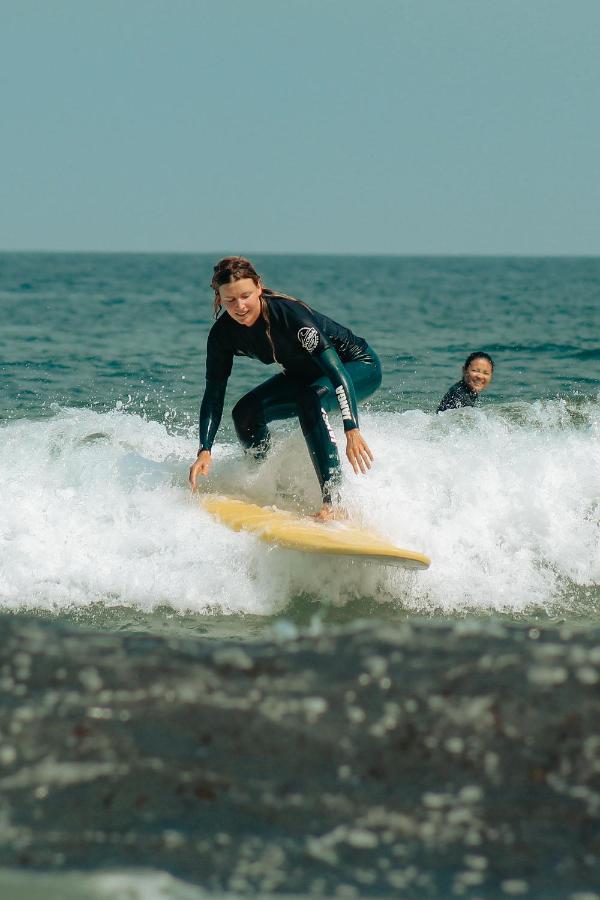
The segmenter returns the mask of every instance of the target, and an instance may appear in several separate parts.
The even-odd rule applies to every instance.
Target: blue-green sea
[[[383,362],[383,385],[361,410],[361,428],[376,458],[371,472],[358,478],[344,462],[343,501],[353,520],[433,560],[428,571],[416,572],[294,553],[226,529],[201,509],[186,480],[196,452],[198,407],[203,388],[206,336],[213,320],[210,279],[216,255],[0,253],[0,897],[196,898],[205,896],[458,897],[600,898],[600,258],[253,256],[266,285],[300,299],[366,338]],[[318,485],[296,422],[274,425],[272,452],[260,465],[245,458],[236,442],[229,412],[242,393],[276,372],[255,361],[236,358],[210,477],[201,488],[311,514],[319,507]],[[474,408],[434,413],[472,350],[485,350],[495,359],[494,379]],[[343,428],[333,413],[330,420],[343,446]]]

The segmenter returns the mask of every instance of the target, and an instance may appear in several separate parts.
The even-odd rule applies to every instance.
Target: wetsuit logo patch
[[[312,353],[317,348],[319,341],[319,334],[315,327],[301,327],[298,332],[298,338],[301,345],[307,352]]]

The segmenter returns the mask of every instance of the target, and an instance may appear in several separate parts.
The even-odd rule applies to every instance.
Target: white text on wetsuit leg
[[[335,391],[341,411],[343,419],[347,420],[351,420],[352,416],[346,394],[342,385],[339,385]]]
[[[336,439],[328,418],[326,411],[322,408],[321,409],[322,417],[328,432],[331,440],[333,444],[336,444]]]

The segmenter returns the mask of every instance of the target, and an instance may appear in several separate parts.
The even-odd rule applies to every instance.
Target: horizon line
[[[573,252],[538,252],[504,251],[485,252],[479,251],[428,251],[406,252],[363,251],[265,250],[245,250],[243,254],[236,254],[231,251],[217,250],[138,250],[122,249],[118,250],[78,249],[50,249],[30,248],[8,249],[0,248],[0,255],[20,254],[55,255],[132,255],[208,256],[212,258],[222,258],[229,255],[264,256],[299,257],[305,256],[316,257],[355,257],[378,258],[512,258],[535,259],[595,259],[600,257],[600,251],[595,253],[579,251]]]

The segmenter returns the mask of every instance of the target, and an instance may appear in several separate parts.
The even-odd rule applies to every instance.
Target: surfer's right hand
[[[196,491],[196,483],[198,475],[207,476],[209,473],[212,462],[211,454],[209,450],[200,451],[196,460],[190,468],[189,475],[189,481],[193,492]]]

